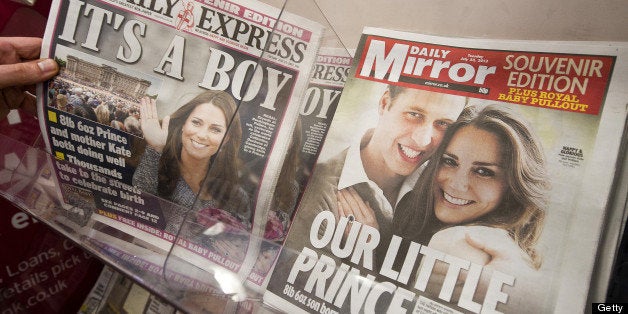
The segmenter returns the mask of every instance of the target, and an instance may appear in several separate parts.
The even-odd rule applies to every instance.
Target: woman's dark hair
[[[159,162],[158,189],[159,196],[170,197],[176,186],[177,180],[172,178],[181,178],[180,168],[182,145],[182,129],[188,117],[196,107],[202,104],[210,103],[222,110],[227,120],[227,132],[217,153],[211,158],[208,173],[201,187],[200,195],[210,196],[221,205],[224,200],[232,195],[231,187],[235,188],[239,172],[239,163],[238,152],[242,137],[242,130],[235,100],[230,95],[223,91],[207,91],[200,94],[171,114],[167,139]],[[230,192],[223,192],[216,195],[216,189],[215,182],[220,182],[222,192],[227,188]]]

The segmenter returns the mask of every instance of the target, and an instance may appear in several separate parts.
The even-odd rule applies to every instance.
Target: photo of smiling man
[[[334,156],[316,166],[315,174],[301,203],[301,208],[293,223],[293,228],[301,228],[308,231],[313,218],[322,211],[331,211],[338,218],[345,217],[373,227],[379,230],[383,242],[392,235],[392,222],[395,211],[405,195],[414,187],[424,165],[439,145],[448,126],[455,122],[467,103],[466,97],[397,86],[389,85],[370,106],[377,105],[377,123],[363,134],[358,141]],[[343,201],[351,202],[351,195],[358,196],[373,209],[375,216],[361,215],[360,211],[345,212],[339,209],[338,202]],[[298,248],[308,245],[310,233],[304,232],[299,236],[293,236],[287,246]],[[379,265],[382,261],[376,258],[375,265]]]

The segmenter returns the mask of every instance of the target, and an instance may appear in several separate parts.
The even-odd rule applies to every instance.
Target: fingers
[[[167,135],[169,125],[170,117],[171,116],[165,116],[162,122],[161,129],[162,127],[162,131],[166,132],[166,137]]]
[[[42,38],[32,37],[0,37],[0,63],[6,64],[19,62],[25,60],[31,60],[39,58],[42,42]]]
[[[344,201],[351,210],[351,211],[358,219],[365,220],[375,215],[372,209],[362,198],[358,193],[353,187],[349,187],[340,191]]]
[[[493,258],[499,258],[510,259],[520,254],[520,250],[516,243],[510,238],[505,230],[497,228],[483,228],[481,229],[476,229],[472,231],[468,231],[465,235],[465,239],[468,244],[488,254]]]
[[[56,62],[51,59],[39,59],[40,50],[42,42],[41,38],[21,37],[0,37],[0,88],[3,94],[2,100],[3,111],[16,108],[23,108],[28,111],[32,111],[35,101],[31,95],[24,93],[22,89],[14,88],[29,85],[28,87],[37,83],[42,82],[49,79],[58,73],[59,68]]]
[[[341,190],[337,192],[338,205],[340,217],[352,215],[354,216],[356,221],[370,226],[375,228],[379,228],[379,226],[375,213],[368,203],[364,201],[357,191],[352,186]]]
[[[353,187],[347,188],[347,193],[346,198],[349,204],[354,208],[356,213],[356,217],[360,217],[362,219],[370,215],[370,209],[357,192]]]
[[[53,59],[44,59],[10,64],[4,64],[0,65],[0,88],[3,88],[11,86],[18,86],[29,85],[45,81],[57,74],[58,70],[58,65]]]
[[[140,117],[144,119],[158,119],[158,117],[155,98],[154,99],[147,97],[143,97],[140,101]]]
[[[162,122],[160,123],[157,113],[155,100],[147,97],[145,97],[140,100],[140,126],[147,144],[160,153],[166,144],[168,133],[168,129],[170,117],[166,116]]]
[[[142,97],[140,100],[140,118],[145,120],[148,119],[152,118],[152,112],[150,109],[150,99],[147,97]]]
[[[142,132],[146,132],[146,108],[144,100],[144,98],[143,98],[141,99],[140,100],[139,106],[140,120],[140,126],[142,130]]]
[[[348,193],[346,189],[343,189],[336,192],[339,208],[338,213],[339,211],[339,217],[349,217],[347,216],[352,215],[356,218],[360,218],[355,216],[354,210],[347,196]]]
[[[360,217],[355,215],[356,213],[353,208],[353,205],[351,205],[350,201],[347,197],[348,193],[345,189],[337,191],[336,193],[338,201],[338,210],[339,218],[346,217],[348,220],[348,226],[355,221],[360,221]]]
[[[490,255],[493,256],[494,250],[489,247],[487,248],[483,242],[475,237],[468,233],[465,234],[465,239],[467,243],[473,247],[485,252]]]
[[[144,131],[148,130],[146,128],[149,124],[154,122],[153,120],[157,120],[155,101],[147,97],[141,97],[139,106],[140,116],[140,125],[143,130]]]
[[[149,123],[154,123],[154,121],[160,121],[157,113],[156,104],[155,100],[147,97],[143,97],[140,101],[140,120],[141,118],[140,124],[142,128]],[[161,123],[161,130],[167,133],[170,119],[170,116],[166,116]]]
[[[338,214],[339,216],[335,218],[338,219],[344,217],[348,217],[353,214],[350,207],[347,202],[345,195],[344,188],[343,190],[337,191],[336,196],[337,194],[338,204]],[[344,231],[344,238],[346,239],[349,235],[350,231],[352,228],[353,221],[349,219],[346,223]]]
[[[156,103],[155,99],[149,98],[147,98],[147,103],[149,118],[156,119],[158,119],[157,109],[156,107]]]
[[[337,219],[341,217],[345,217],[349,214],[345,211],[346,203],[343,193],[340,192],[342,191],[339,191],[335,194],[337,195],[338,203],[338,217],[335,218]]]
[[[139,108],[139,112],[141,120],[145,116],[144,109],[144,98],[141,98],[139,104],[138,103]]]

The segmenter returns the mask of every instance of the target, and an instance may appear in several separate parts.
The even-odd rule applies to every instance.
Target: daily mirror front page
[[[289,312],[335,313],[342,312],[485,313],[576,313],[584,310],[613,181],[627,111],[628,51],[625,43],[549,42],[445,38],[365,27],[342,97],[310,182],[298,208],[264,298],[267,305]]]

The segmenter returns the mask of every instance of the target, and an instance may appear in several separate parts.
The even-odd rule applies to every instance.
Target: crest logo
[[[183,1],[183,9],[179,11],[176,17],[176,30],[190,31],[193,29],[194,23],[194,5],[193,0],[188,1]]]

